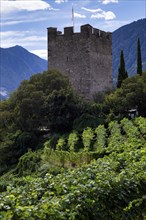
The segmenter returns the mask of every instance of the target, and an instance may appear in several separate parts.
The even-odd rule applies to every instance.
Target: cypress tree
[[[142,75],[142,64],[141,51],[140,40],[138,37],[137,48],[137,74]]]
[[[123,50],[121,50],[120,59],[120,64],[118,70],[118,77],[117,84],[117,88],[120,88],[123,80],[127,78],[128,78],[128,74],[126,70],[125,71],[125,66],[124,55]]]

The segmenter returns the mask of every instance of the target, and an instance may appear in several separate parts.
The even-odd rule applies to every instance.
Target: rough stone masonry
[[[94,94],[98,93],[100,91],[105,91],[111,89],[113,85],[112,80],[112,33],[102,31],[94,28],[91,25],[87,24],[82,26],[80,33],[74,33],[73,27],[65,27],[64,30],[64,34],[63,34],[55,28],[48,28],[48,61],[49,69],[55,69],[59,70],[64,74],[68,76],[76,92],[83,95],[87,99],[92,99]]]

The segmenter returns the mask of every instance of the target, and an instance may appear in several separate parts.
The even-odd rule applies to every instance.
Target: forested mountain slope
[[[22,80],[31,78],[30,77],[30,76],[36,73],[40,73],[47,69],[47,61],[42,59],[39,57],[31,53],[22,47],[20,46],[13,46],[15,47],[5,48],[0,48],[0,64],[1,80],[0,85],[1,89],[1,93],[0,94],[2,97],[7,94],[8,94],[16,89],[19,85]]]
[[[137,42],[138,38],[140,38],[141,48],[142,58],[143,70],[146,70],[146,18],[131,23],[120,28],[113,32],[112,38],[113,50],[113,72],[114,82],[117,77],[118,72],[118,68],[120,61],[120,51],[123,50],[124,54],[126,68],[128,72],[128,75],[131,76],[135,74],[137,69]]]

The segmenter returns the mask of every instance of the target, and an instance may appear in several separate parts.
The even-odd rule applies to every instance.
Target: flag
[[[72,22],[74,19],[74,12],[73,3],[72,6]]]
[[[73,3],[72,5],[72,16],[73,28],[74,26],[74,12]]]

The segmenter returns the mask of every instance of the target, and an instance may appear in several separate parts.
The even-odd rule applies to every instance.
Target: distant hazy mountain
[[[113,47],[113,72],[114,80],[117,78],[119,62],[120,62],[120,52],[122,48],[124,52],[125,63],[127,71],[129,76],[136,74],[137,68],[137,43],[138,37],[140,38],[142,57],[143,66],[143,70],[146,70],[146,18],[145,18],[129,24],[122,27],[113,32],[113,43],[112,41]]]
[[[17,89],[21,81],[25,79],[29,79],[31,75],[32,75],[36,73],[41,73],[45,70],[47,70],[47,61],[27,51],[27,50],[20,46],[14,46],[14,47],[3,49],[5,48],[0,48],[0,72],[1,76],[0,81],[0,94],[1,98],[5,97],[10,93],[16,89]]]

